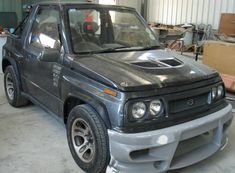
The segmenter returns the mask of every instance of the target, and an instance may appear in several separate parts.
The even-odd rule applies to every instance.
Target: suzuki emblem
[[[194,105],[194,100],[193,99],[189,99],[188,101],[187,99],[187,105],[192,106]]]

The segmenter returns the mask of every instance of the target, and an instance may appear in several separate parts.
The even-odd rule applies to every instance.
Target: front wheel
[[[99,115],[88,105],[79,105],[74,108],[69,115],[67,125],[67,135],[69,147],[73,157],[78,166],[86,172],[91,173],[104,173],[106,169],[110,159],[109,146],[108,138],[107,129],[105,125]]]

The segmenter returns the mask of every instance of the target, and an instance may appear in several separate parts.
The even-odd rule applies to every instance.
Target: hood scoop
[[[131,62],[132,65],[137,66],[143,68],[155,69],[158,68],[164,68],[177,67],[182,65],[184,63],[174,58],[167,58],[165,59],[151,60],[147,61],[143,61]]]

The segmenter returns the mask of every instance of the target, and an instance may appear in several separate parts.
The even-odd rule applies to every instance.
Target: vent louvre
[[[168,67],[168,68],[172,67],[176,67],[182,65],[182,62],[181,62],[177,60],[172,58],[170,58],[166,59],[155,60],[145,61],[133,62],[130,64],[144,68],[164,68]]]
[[[133,62],[135,63],[131,63],[131,64],[142,67],[149,68],[150,68],[165,67],[167,67],[162,64],[155,62],[157,63],[149,62]]]
[[[182,64],[178,61],[174,59],[167,59],[163,60],[160,60],[160,62],[161,62],[174,67],[177,66],[178,66]]]

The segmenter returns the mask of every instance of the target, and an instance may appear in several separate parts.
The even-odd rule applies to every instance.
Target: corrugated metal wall
[[[24,13],[24,7],[25,5],[29,5],[34,4],[38,2],[52,2],[52,1],[60,3],[58,2],[63,1],[65,0],[22,0],[23,15],[24,18],[26,15],[26,13]],[[69,0],[69,2],[84,2],[87,0]]]
[[[53,1],[56,2],[65,1],[63,0],[22,0],[22,3],[25,4],[30,4],[38,2],[48,2],[46,1],[51,2]],[[83,2],[87,0],[85,0],[70,0],[67,2]]]
[[[207,24],[211,24],[213,27],[213,29],[218,29],[220,20],[220,17],[221,13],[235,13],[235,0],[149,0],[148,9],[148,20],[151,22],[156,22],[165,24],[174,25],[186,23],[191,23],[198,24],[202,23]]]
[[[0,0],[0,12],[16,12],[18,17],[18,21],[20,21],[22,17],[22,13],[21,9],[22,3],[21,5],[21,0]]]
[[[139,13],[141,10],[141,0],[117,0],[117,5],[120,5],[132,7],[135,8]]]
[[[134,8],[139,12],[141,11],[141,0],[98,0],[98,3],[102,4],[115,5],[119,5],[126,6]]]

